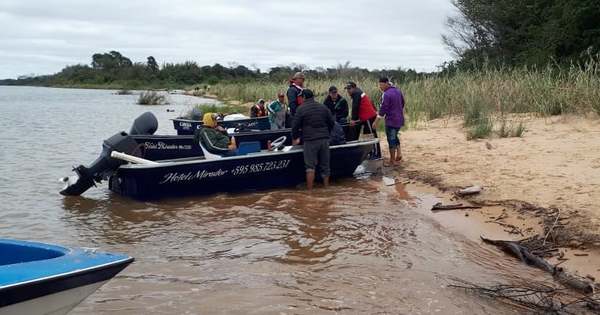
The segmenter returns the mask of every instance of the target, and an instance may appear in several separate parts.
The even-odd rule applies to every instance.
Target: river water
[[[133,119],[148,109],[156,114],[160,122],[159,133],[174,134],[170,120],[197,103],[210,101],[186,96],[170,96],[170,106],[135,106],[136,96],[117,96],[106,90],[60,89],[0,86],[0,236],[123,252],[135,257],[137,261],[75,309],[73,314],[332,314],[336,313],[445,314],[511,314],[519,311],[498,303],[447,286],[452,277],[484,284],[499,281],[509,281],[507,273],[527,278],[540,277],[538,273],[493,250],[444,229],[427,215],[427,204],[435,200],[434,196],[411,191],[411,187],[386,187],[379,179],[338,181],[329,189],[318,189],[311,194],[301,190],[276,190],[264,192],[147,202],[137,202],[112,194],[105,183],[79,197],[63,197],[57,193],[62,186],[58,179],[71,173],[71,166],[90,163],[100,152],[102,140],[121,130],[128,130]]]

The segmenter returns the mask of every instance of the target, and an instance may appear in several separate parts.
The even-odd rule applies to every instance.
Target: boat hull
[[[236,120],[226,121],[219,121],[218,124],[225,128],[239,128],[246,129],[267,130],[271,129],[270,123],[267,117],[260,117],[258,118],[253,118]],[[180,118],[172,119],[173,125],[176,130],[178,135],[193,135],[195,131],[202,127],[202,122],[197,120],[193,120]]]
[[[116,275],[132,262],[134,258],[124,255],[98,252],[88,249],[67,248],[48,244],[12,240],[0,239],[0,314],[65,314],[101,286]]]
[[[188,195],[206,195],[221,192],[236,192],[295,186],[305,181],[305,172],[302,147],[297,147],[287,152],[264,153],[209,160],[197,160],[181,162],[160,163],[159,165],[126,165],[119,168],[109,181],[109,187],[112,191],[125,196],[141,200],[148,200]],[[331,147],[331,178],[351,177],[355,170],[369,155],[377,141],[371,140]]]
[[[0,308],[0,315],[18,315],[29,314],[60,315],[69,313],[74,308],[108,281],[102,281],[48,295]]]

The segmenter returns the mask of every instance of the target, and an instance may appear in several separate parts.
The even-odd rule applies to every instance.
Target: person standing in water
[[[299,106],[303,105],[304,99],[301,92],[304,90],[305,75],[301,72],[296,72],[290,81],[289,87],[287,91],[288,105],[292,116],[294,116]]]
[[[303,95],[305,102],[297,111],[293,119],[292,130],[293,143],[296,145],[300,143],[300,135],[304,141],[303,148],[304,160],[306,172],[307,189],[312,190],[314,182],[316,166],[318,166],[326,188],[329,184],[330,168],[330,152],[329,145],[331,132],[334,127],[335,122],[331,113],[328,108],[314,100],[314,95],[311,90],[305,89]]]

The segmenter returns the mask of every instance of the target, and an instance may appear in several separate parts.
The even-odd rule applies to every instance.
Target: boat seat
[[[217,159],[222,158],[222,156],[214,154],[208,151],[200,141],[199,145],[201,148],[205,159],[208,160],[213,160]]]
[[[239,143],[237,151],[237,155],[247,155],[245,154],[260,152],[261,150],[261,143],[258,141],[249,141],[247,142],[243,142]]]
[[[204,132],[200,131],[200,138],[199,145],[203,152],[205,159],[217,159],[227,155],[231,154],[230,150],[217,147],[211,142]]]

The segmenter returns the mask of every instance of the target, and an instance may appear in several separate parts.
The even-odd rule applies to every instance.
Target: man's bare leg
[[[389,153],[390,153],[390,162],[389,160],[390,166],[394,166],[395,165],[396,157],[396,149],[391,149]]]
[[[327,176],[325,176],[324,175],[323,180],[324,185],[326,188],[329,187],[329,178],[331,177]]]
[[[395,160],[397,161],[401,161],[403,157],[402,156],[401,148],[399,145],[396,150],[397,151]]]
[[[315,171],[307,171],[306,174],[306,180],[307,188],[310,192],[313,188],[315,176]]]

